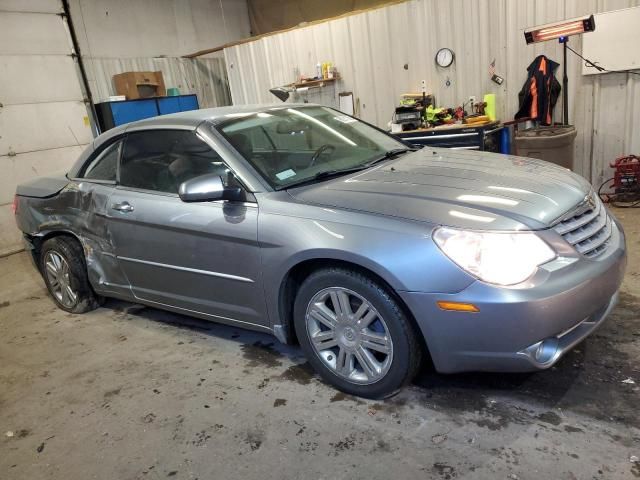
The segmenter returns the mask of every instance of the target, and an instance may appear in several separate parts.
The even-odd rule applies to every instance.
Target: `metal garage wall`
[[[268,92],[268,88],[292,82],[295,68],[312,76],[317,61],[333,61],[343,78],[335,92],[352,90],[359,101],[361,118],[385,128],[401,92],[418,90],[423,78],[440,105],[459,105],[471,95],[479,97],[488,92],[497,93],[499,117],[510,120],[517,109],[518,94],[526,77],[526,68],[537,55],[544,54],[561,63],[562,51],[559,44],[551,42],[526,46],[523,36],[523,28],[581,15],[637,6],[640,0],[414,0],[265,37],[253,42],[237,45],[224,50],[233,102],[239,104],[274,102],[275,98]],[[640,123],[640,79],[637,75],[617,74],[582,76],[580,60],[571,54],[569,58],[570,94],[570,118],[580,132],[576,144],[576,170],[595,184],[610,176],[609,161],[622,153],[640,152],[640,136],[632,134]],[[449,70],[438,69],[434,63],[435,52],[442,47],[452,48],[457,60]],[[496,59],[496,72],[507,79],[501,87],[496,85],[489,79],[488,68],[492,59]],[[581,37],[572,37],[570,46],[581,51]],[[559,121],[561,113],[559,102],[555,112]],[[605,64],[607,59],[594,59]],[[556,75],[561,79],[561,68]]]
[[[73,58],[71,44],[65,20],[59,14],[63,8],[58,0],[0,0],[0,172],[0,256],[21,248],[21,239],[14,220],[11,205],[16,185],[35,176],[66,170],[75,160],[92,138],[82,94]]]
[[[230,104],[230,96],[223,54],[187,60],[181,56],[209,47],[248,37],[250,28],[246,0],[137,0],[133,2],[124,2],[120,0],[69,0],[81,52],[86,65],[91,89],[96,102],[104,101],[108,96],[115,94],[112,79],[113,75],[127,71],[162,71],[166,87],[178,87],[183,94],[197,93],[201,107],[212,107]]]
[[[90,77],[89,81],[94,97],[97,102],[105,100],[108,96],[115,94],[112,79],[115,74],[128,71],[162,71],[166,87],[178,87],[183,94],[190,93],[197,94],[201,108],[231,105],[231,99],[224,58],[201,58],[191,59],[171,57],[143,58],[92,58],[87,60],[90,66]]]

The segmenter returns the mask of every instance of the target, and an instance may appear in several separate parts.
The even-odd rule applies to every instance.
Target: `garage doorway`
[[[16,227],[11,207],[16,185],[32,178],[66,171],[73,163],[86,145],[92,141],[92,133],[74,58],[72,45],[61,2],[57,0],[0,0],[0,256],[22,249],[21,236]]]

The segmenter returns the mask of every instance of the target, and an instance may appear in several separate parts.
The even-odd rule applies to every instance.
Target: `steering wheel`
[[[315,163],[318,158],[327,150],[329,154],[332,154],[336,149],[334,145],[328,144],[324,144],[316,150],[312,156],[309,164],[308,167],[312,167]]]

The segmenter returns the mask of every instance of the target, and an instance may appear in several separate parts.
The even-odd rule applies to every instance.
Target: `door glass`
[[[124,186],[167,193],[177,193],[181,183],[192,178],[206,174],[217,174],[226,179],[229,171],[219,155],[214,151],[192,131],[178,130],[153,130],[130,133],[126,139],[120,171],[120,184]]]
[[[117,141],[107,147],[100,153],[89,163],[84,172],[83,178],[97,180],[116,181],[117,167],[120,149],[123,141]]]

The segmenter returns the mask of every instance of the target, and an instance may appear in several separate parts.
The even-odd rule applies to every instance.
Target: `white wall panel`
[[[58,14],[63,10],[60,0],[0,0],[0,167],[2,174],[0,181],[0,255],[21,247],[20,235],[9,207],[17,184],[40,175],[45,175],[68,167],[78,155],[82,147],[92,140],[90,128],[85,122],[87,111],[84,105],[66,21]]]
[[[70,101],[82,101],[82,94],[75,69],[74,61],[71,56],[51,55],[0,55],[0,100],[5,106],[20,103],[30,103]],[[56,81],[48,81],[53,78]]]
[[[70,54],[70,45],[62,18],[53,14],[0,12],[0,54],[22,54],[26,55],[33,54]]]
[[[459,105],[471,95],[481,98],[486,93],[497,93],[498,113],[502,119],[512,119],[518,107],[518,94],[526,78],[528,65],[541,53],[562,64],[562,47],[554,42],[526,45],[523,35],[524,28],[577,16],[640,5],[639,0],[413,0],[407,2],[274,35],[225,49],[232,98],[234,103],[241,104],[277,101],[267,90],[272,87],[292,82],[294,69],[298,68],[304,75],[314,75],[316,61],[333,61],[344,78],[323,103],[337,105],[338,91],[353,91],[360,105],[360,117],[385,128],[400,94],[408,91],[418,91],[423,78],[441,106]],[[575,170],[596,184],[610,175],[609,162],[619,155],[640,152],[640,138],[634,134],[640,124],[640,79],[637,75],[617,74],[600,75],[595,78],[581,76],[581,60],[570,54],[568,60],[570,119],[578,129]],[[443,46],[454,50],[457,60],[450,69],[436,68],[434,61],[435,52]],[[496,73],[506,78],[500,87],[490,80],[488,69],[492,59],[496,59]],[[581,51],[581,37],[571,37],[570,46]],[[556,107],[555,120],[561,121],[561,97]],[[561,66],[555,74],[561,82],[562,72]]]
[[[11,12],[53,13],[58,13],[62,11],[62,6],[60,0],[0,0],[0,11]]]
[[[87,144],[92,140],[91,128],[85,123],[86,109],[82,102],[60,102],[56,103],[28,104],[9,105],[0,110],[0,132],[4,132],[0,140],[0,156],[6,155],[10,152],[20,153]]]
[[[0,256],[1,256],[18,251],[22,248],[22,237],[21,233],[16,226],[14,215],[10,203],[5,205],[0,205]]]
[[[15,190],[17,185],[38,176],[44,176],[59,173],[66,173],[81,154],[86,145],[82,145],[21,154],[14,156],[0,156],[0,171],[5,172],[0,178],[0,205],[12,202]]]
[[[71,13],[77,32],[81,50],[84,55],[95,58],[131,58],[161,56],[177,57],[250,36],[250,28],[246,0],[138,0],[132,1],[110,0],[70,0]]]

